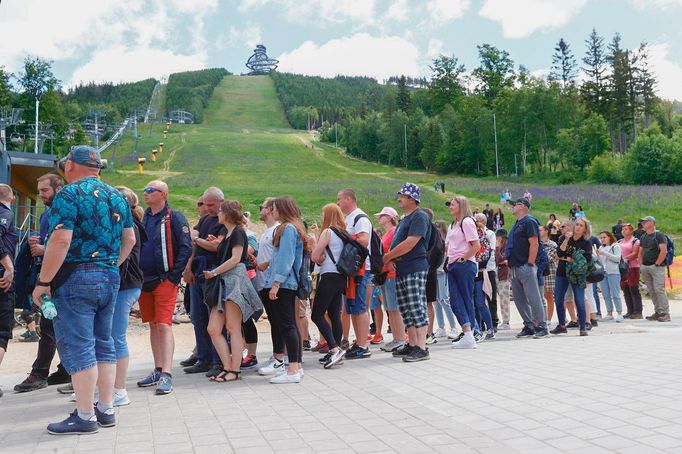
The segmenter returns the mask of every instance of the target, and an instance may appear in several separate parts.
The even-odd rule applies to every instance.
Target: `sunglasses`
[[[156,188],[150,187],[148,187],[144,189],[143,192],[147,194],[151,194],[155,192],[164,192],[161,190]]]

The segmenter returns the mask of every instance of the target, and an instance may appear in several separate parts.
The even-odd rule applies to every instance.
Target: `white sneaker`
[[[614,319],[614,317],[610,315],[607,315],[602,318],[598,318],[598,320],[609,321],[613,321]]]
[[[450,339],[454,340],[455,339],[459,336],[459,333],[456,328],[451,328],[450,332],[447,337]]]
[[[125,406],[130,404],[131,402],[128,395],[127,391],[124,390],[124,391],[120,393],[116,392],[114,393],[113,398],[113,406],[116,407]]]
[[[615,321],[618,323],[623,322],[624,320],[623,316],[620,314],[619,314],[615,316]]]
[[[380,347],[381,350],[387,352],[391,352],[403,346],[405,343],[404,341],[400,341],[394,340],[388,343],[387,343]]]
[[[434,332],[434,336],[437,338],[442,338],[446,337],[446,333],[444,328],[439,328]]]
[[[498,324],[498,330],[510,330],[511,328],[509,323],[502,323]]]
[[[451,344],[452,349],[477,349],[477,344],[475,339],[471,332],[467,332],[460,340]]]
[[[286,370],[284,361],[280,361],[275,358],[271,363],[258,369],[258,373],[264,376],[277,374],[279,371]]]
[[[335,351],[326,363],[322,366],[326,369],[328,369],[332,367],[337,363],[341,363],[346,352],[346,351],[342,349],[338,349],[336,352]]]
[[[271,384],[279,384],[296,383],[300,383],[302,376],[300,371],[295,374],[289,374],[287,373],[279,374],[271,378],[270,381]]]
[[[287,369],[286,367],[282,369],[275,373],[275,376],[283,375],[288,373]],[[299,367],[299,372],[301,376],[301,378],[304,378],[305,374],[305,373],[302,367]]]

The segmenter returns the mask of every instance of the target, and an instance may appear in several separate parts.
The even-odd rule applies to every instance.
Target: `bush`
[[[625,159],[625,173],[630,183],[641,184],[682,184],[682,140],[675,138],[669,138],[659,133],[653,133],[639,136]]]
[[[602,183],[621,184],[624,180],[622,165],[622,161],[617,160],[608,154],[603,154],[592,159],[588,173],[589,179],[596,183]]]

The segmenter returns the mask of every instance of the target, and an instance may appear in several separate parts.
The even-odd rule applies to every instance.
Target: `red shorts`
[[[151,322],[172,325],[176,302],[178,287],[168,280],[165,280],[160,284],[151,292],[142,292],[139,299],[139,305],[141,313],[141,318],[143,322]]]

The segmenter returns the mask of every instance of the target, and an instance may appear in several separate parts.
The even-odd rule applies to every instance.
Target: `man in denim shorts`
[[[426,284],[428,268],[427,252],[430,238],[431,226],[428,216],[425,211],[419,208],[420,198],[420,189],[416,184],[406,183],[398,193],[398,203],[405,215],[398,225],[389,251],[383,255],[384,262],[389,268],[396,270],[397,303],[409,336],[409,343],[392,352],[394,357],[402,357],[404,362],[416,362],[430,359],[430,355],[425,345],[428,323],[426,289]]]
[[[51,298],[57,310],[54,326],[59,354],[65,368],[71,376],[76,398],[76,408],[65,421],[47,425],[50,434],[88,434],[98,432],[98,426],[110,427],[116,424],[113,402],[113,389],[116,366],[116,356],[111,330],[115,303],[120,282],[118,267],[129,255],[135,243],[132,217],[126,200],[117,190],[97,179],[102,166],[99,150],[88,146],[75,146],[63,161],[67,185],[55,196],[49,216],[49,237],[40,274],[33,293],[35,303],[42,306],[43,298]],[[96,384],[99,390],[99,401],[93,410],[93,398]]]

